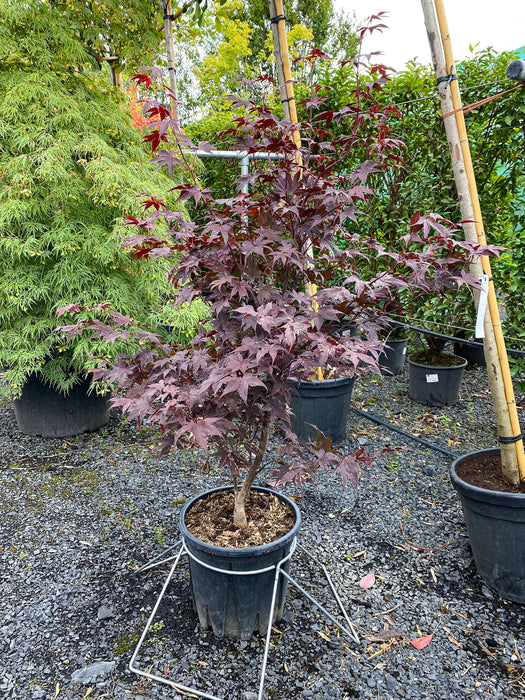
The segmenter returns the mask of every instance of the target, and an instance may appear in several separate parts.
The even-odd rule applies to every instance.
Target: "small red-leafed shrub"
[[[210,145],[193,143],[178,131],[169,114],[153,99],[146,104],[147,113],[158,117],[147,140],[155,146],[157,167],[187,167],[189,182],[176,188],[181,201],[191,200],[200,213],[193,222],[148,196],[146,217],[132,222],[136,230],[127,243],[137,256],[173,258],[172,280],[178,305],[205,296],[211,312],[188,347],[170,347],[143,330],[136,334],[142,350],[131,356],[121,356],[116,364],[96,374],[119,385],[124,395],[115,401],[129,418],[161,427],[164,453],[186,446],[200,446],[221,467],[229,469],[236,491],[235,523],[244,526],[244,500],[257,474],[270,465],[277,480],[303,482],[313,479],[317,469],[334,469],[355,485],[360,467],[370,459],[361,449],[354,455],[336,451],[321,437],[316,444],[301,446],[289,426],[290,377],[306,380],[320,368],[357,377],[379,370],[377,359],[382,347],[377,333],[386,322],[386,314],[411,299],[475,281],[466,270],[473,254],[492,251],[457,239],[455,228],[438,216],[414,214],[395,251],[386,251],[378,241],[350,233],[347,224],[358,220],[360,208],[374,195],[366,181],[379,168],[400,167],[399,144],[390,133],[387,120],[393,108],[379,109],[372,93],[381,86],[376,82],[367,88],[361,84],[353,102],[337,113],[324,109],[323,88],[314,87],[300,109],[309,116],[300,124],[301,146],[296,145],[295,127],[264,106],[251,101],[233,100],[233,106],[245,113],[237,118],[230,131],[240,151],[267,156],[255,161],[250,173],[238,179],[238,188],[230,198],[217,200],[201,186],[191,167],[195,151]],[[114,314],[106,324],[96,321],[64,327],[69,334],[87,329],[110,342],[132,332],[129,319]],[[268,465],[266,449],[271,429],[277,425],[284,433],[279,455]],[[356,163],[355,153],[366,151],[371,158]],[[359,326],[358,335],[342,334],[350,326]]]

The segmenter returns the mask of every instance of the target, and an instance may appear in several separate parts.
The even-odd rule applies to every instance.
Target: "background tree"
[[[356,229],[366,230],[391,246],[405,231],[402,223],[412,210],[438,211],[451,220],[459,221],[461,216],[448,153],[441,111],[441,104],[435,85],[435,77],[431,68],[412,62],[383,87],[377,95],[378,105],[395,104],[398,111],[391,114],[390,125],[393,137],[400,139],[405,145],[403,161],[397,169],[382,170],[372,175],[371,184],[378,196],[364,205]],[[505,332],[511,346],[519,347],[525,338],[525,316],[521,299],[525,282],[525,259],[523,253],[525,238],[522,215],[525,208],[525,175],[522,156],[524,147],[523,117],[525,112],[523,93],[518,90],[467,112],[465,116],[488,242],[504,246],[509,250],[494,267],[493,271],[504,313]],[[464,103],[473,103],[512,87],[513,83],[506,79],[506,66],[515,56],[509,52],[498,54],[492,48],[475,52],[456,66],[462,88]],[[412,321],[432,330],[450,332],[451,328],[473,331],[475,310],[471,295],[465,291],[406,310],[412,317]],[[349,93],[345,80],[332,80],[329,103],[333,105],[347,104]],[[513,371],[519,376],[523,362],[512,359]],[[363,81],[368,82],[372,76],[363,75]]]
[[[229,128],[237,113],[226,98],[233,93],[250,99],[254,94],[252,81],[262,75],[273,71],[273,46],[271,37],[268,4],[267,0],[243,2],[239,0],[227,0],[223,3],[215,2],[210,4],[198,27],[189,17],[183,16],[174,25],[177,39],[175,47],[179,74],[179,90],[183,128],[195,142],[210,141],[217,147],[228,149],[231,145],[231,139],[221,133]],[[358,39],[350,20],[334,13],[332,2],[321,3],[319,8],[312,3],[286,3],[289,48],[292,59],[309,53],[315,45],[314,32],[309,28],[322,10],[324,19],[318,26],[328,23],[332,29],[322,37],[324,47],[346,57],[349,52],[356,54]],[[207,160],[200,174],[216,195],[230,196],[239,171],[238,161],[215,161]],[[297,78],[304,78],[302,64],[298,63],[294,68]],[[278,113],[281,108],[276,102],[273,107]],[[292,24],[304,19],[306,24]]]
[[[334,56],[342,50],[346,59],[354,56],[357,46],[357,40],[354,24],[346,14],[335,9],[333,0],[286,0],[285,7],[287,26],[291,28],[296,25],[301,25],[308,29],[312,34],[313,47],[320,48],[328,51],[331,46]],[[249,24],[253,31],[250,41],[250,47],[253,55],[257,57],[265,54],[268,34],[270,30],[270,20],[267,0],[248,0],[244,3],[243,16]]]
[[[136,195],[146,188],[163,197],[175,183],[153,169],[120,93],[110,85],[108,70],[100,70],[93,55],[96,15],[87,23],[86,7],[30,0],[14,3],[0,0],[0,287],[0,365],[7,369],[5,376],[13,393],[18,393],[28,375],[36,371],[54,386],[66,390],[84,374],[88,349],[79,342],[66,349],[55,333],[57,309],[75,299],[96,302],[108,301],[137,320],[144,320],[154,305],[159,303],[165,288],[165,275],[145,262],[132,259],[121,249],[126,231],[124,216],[140,212]],[[123,29],[122,56],[127,61]],[[121,16],[123,25],[127,18],[127,11]]]

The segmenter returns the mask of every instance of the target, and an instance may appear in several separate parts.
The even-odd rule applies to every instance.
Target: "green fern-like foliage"
[[[190,303],[184,303],[179,306],[175,306],[172,300],[168,300],[165,304],[153,313],[152,318],[152,326],[160,324],[164,335],[169,342],[185,346],[188,345],[197,334],[201,325],[209,317],[210,311],[209,305],[202,298],[197,298]]]
[[[78,28],[69,21],[68,6],[44,2],[12,2],[0,0],[0,221],[0,364],[12,394],[16,396],[30,374],[37,372],[53,386],[65,392],[94,364],[89,355],[108,351],[83,338],[65,347],[62,335],[56,332],[58,308],[73,302],[88,305],[103,302],[141,322],[164,296],[166,275],[162,265],[132,259],[122,247],[127,231],[123,216],[141,214],[139,193],[146,192],[164,196],[175,183],[150,166],[139,135],[132,129],[130,116],[104,74],[93,66],[93,60]]]

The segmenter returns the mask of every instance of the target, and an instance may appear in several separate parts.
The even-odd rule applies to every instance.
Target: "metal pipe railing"
[[[235,151],[219,150],[209,151],[197,150],[195,154],[198,158],[209,158],[228,159],[239,160],[241,168],[241,176],[249,175],[249,164],[250,160],[269,160],[281,159],[285,156],[264,152],[259,152],[249,153],[246,151]],[[241,191],[247,193],[248,191],[248,184],[244,184]]]

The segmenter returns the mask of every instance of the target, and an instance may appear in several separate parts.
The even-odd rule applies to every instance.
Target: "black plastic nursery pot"
[[[454,354],[466,359],[469,365],[480,366],[486,366],[486,362],[484,353],[484,349],[482,345],[475,346],[455,341],[454,344]]]
[[[188,530],[185,523],[186,515],[195,503],[218,491],[231,490],[231,487],[222,487],[199,494],[185,504],[180,515],[180,528],[184,542],[189,554],[189,564],[194,606],[202,629],[211,629],[216,636],[248,640],[255,631],[265,635],[268,628],[277,565],[290,554],[301,525],[300,511],[291,499],[271,489],[260,487],[252,487],[256,491],[273,494],[288,505],[295,515],[295,524],[286,535],[268,544],[244,548],[228,548],[211,545],[196,538]],[[272,623],[282,618],[287,586],[287,579],[280,575]],[[289,558],[280,566],[285,572],[289,572],[290,562]]]
[[[319,429],[326,436],[331,438],[334,444],[344,441],[346,437],[346,429],[351,398],[355,381],[354,377],[343,376],[339,378],[328,380],[299,381],[291,378],[290,382],[292,386],[290,404],[292,412],[291,419],[291,427],[300,442],[315,441]]]
[[[421,364],[409,358],[408,362],[409,368],[409,397],[419,403],[436,407],[453,405],[458,401],[461,384],[467,362],[463,357],[454,356],[460,363],[456,365],[445,367],[439,367]]]
[[[379,356],[378,363],[382,369],[390,370],[387,373],[398,375],[402,372],[405,362],[408,340],[407,338],[403,339],[393,340],[388,340],[385,345],[383,350]]]
[[[44,383],[36,376],[30,376],[24,385],[20,398],[14,400],[14,409],[16,421],[21,432],[28,435],[38,435],[44,437],[67,437],[95,430],[106,425],[109,419],[110,403],[110,395],[100,396],[93,391],[89,394],[90,384],[88,380],[72,388],[67,394],[63,394],[53,389]]]
[[[471,485],[460,478],[456,472],[457,468],[467,460],[474,460],[483,454],[495,454],[501,452],[497,447],[465,454],[454,461],[450,471],[452,483],[460,498],[476,567],[483,580],[503,598],[520,603],[525,603],[525,494],[489,490]]]

